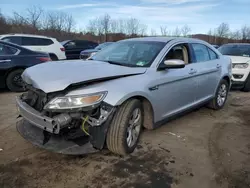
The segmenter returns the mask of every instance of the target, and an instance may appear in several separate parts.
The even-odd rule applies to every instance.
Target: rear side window
[[[208,49],[205,45],[201,44],[192,44],[192,45],[194,52],[194,53],[196,60],[197,64],[199,62],[205,62],[210,60],[210,57]]]
[[[22,37],[22,45],[25,46],[47,46],[53,44],[53,41],[49,39],[40,38],[32,37]]]
[[[15,55],[18,51],[18,49],[8,46],[1,44],[0,45],[0,55]]]
[[[6,37],[2,39],[3,41],[10,42],[16,44],[21,45],[21,37],[16,36],[12,36],[10,37]]]
[[[212,50],[209,48],[208,47],[208,51],[210,56],[210,60],[214,60],[219,58],[218,57],[216,53]]]

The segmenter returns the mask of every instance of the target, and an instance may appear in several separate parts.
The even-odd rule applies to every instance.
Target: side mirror
[[[185,66],[185,62],[181,60],[177,59],[172,59],[168,60],[165,60],[164,62],[165,68],[171,69],[184,68]]]

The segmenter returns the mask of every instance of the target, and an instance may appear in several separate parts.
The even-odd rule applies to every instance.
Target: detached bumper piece
[[[91,143],[89,142],[89,138],[85,137],[81,137],[73,140],[65,140],[62,136],[48,133],[49,132],[45,132],[41,129],[33,125],[27,121],[23,119],[22,119],[17,122],[17,130],[20,134],[25,139],[35,145],[44,149],[54,152],[69,155],[81,155],[94,153],[100,151],[95,149]],[[45,144],[43,143],[46,139],[46,135],[49,137]]]

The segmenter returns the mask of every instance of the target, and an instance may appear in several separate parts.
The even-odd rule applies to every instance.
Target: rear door
[[[42,51],[46,52],[46,50],[45,50],[43,45],[40,40],[40,38],[32,37],[22,37],[22,40],[21,45],[25,47],[34,51]]]
[[[0,87],[5,87],[6,78],[7,74],[9,71],[13,66],[14,63],[15,65],[15,58],[13,57],[17,57],[17,54],[21,51],[17,49],[10,46],[6,45],[0,43]]]
[[[219,56],[211,49],[207,46],[203,44],[197,43],[192,43],[191,45],[193,62],[195,63],[195,70],[197,71],[196,76],[198,84],[198,91],[196,95],[196,101],[199,102],[207,100],[213,97],[215,93],[217,87],[220,80],[221,70],[221,65],[219,60]]]

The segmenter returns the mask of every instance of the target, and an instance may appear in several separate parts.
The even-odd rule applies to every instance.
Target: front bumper
[[[22,137],[33,144],[34,145],[39,147],[53,152],[58,153],[69,155],[81,155],[94,153],[100,151],[96,149],[95,149],[91,143],[90,142],[88,137],[81,137],[77,139],[71,140],[65,140],[62,136],[51,134],[49,139],[45,144],[44,142],[46,138],[43,130],[35,126],[24,119],[22,119],[17,122],[17,130]]]
[[[249,73],[250,70],[248,69],[241,69],[233,68],[232,71],[233,77],[232,75],[232,80],[235,82],[245,82],[247,80]]]
[[[245,82],[239,81],[232,81],[232,87],[230,88],[235,89],[240,89],[244,88],[245,84]]]
[[[17,107],[19,113],[25,120],[41,129],[51,133],[58,134],[60,130],[60,126],[58,125],[57,124],[55,120],[49,117],[45,116],[31,107],[20,99],[20,97],[16,97],[16,101]]]

